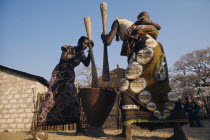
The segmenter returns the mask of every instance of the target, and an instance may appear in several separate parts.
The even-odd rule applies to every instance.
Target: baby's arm
[[[151,20],[147,18],[145,18],[144,20],[143,18],[142,25],[151,25],[155,26],[158,31],[159,29],[160,31],[161,27],[158,23],[156,23]]]

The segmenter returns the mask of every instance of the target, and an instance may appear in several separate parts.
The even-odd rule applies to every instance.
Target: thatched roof
[[[102,81],[102,77],[99,77],[99,81],[100,87],[106,87],[117,88],[120,81],[124,76],[125,72],[125,69],[121,68],[120,69],[118,65],[117,68],[111,71],[110,72],[110,81]]]

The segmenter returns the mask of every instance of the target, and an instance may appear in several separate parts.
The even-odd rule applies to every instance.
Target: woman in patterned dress
[[[155,118],[152,111],[147,110],[141,102],[136,96],[141,93],[135,94],[128,90],[121,93],[121,99],[121,105],[120,103],[123,124],[124,124],[122,133],[118,135],[126,138],[126,140],[132,140],[131,129],[131,124],[134,124],[143,128],[147,128],[152,131],[153,130],[161,128],[174,128],[174,135],[167,139],[170,140],[187,140],[187,139],[179,123],[186,124],[187,120],[186,119],[185,114],[179,103],[176,103],[177,105],[175,109],[171,114],[166,120]],[[142,12],[137,16],[137,21],[133,24],[129,21],[125,19],[117,19],[113,22],[111,30],[109,34],[107,35],[102,34],[101,38],[104,44],[110,45],[115,35],[119,35],[123,43],[121,53],[122,56],[127,56],[129,64],[134,52],[135,54],[141,49],[145,48],[145,42],[148,36],[149,36],[156,40],[158,36],[158,30],[160,30],[160,25],[151,21],[148,12]],[[140,77],[146,79],[147,84],[145,90],[149,91],[152,96],[152,100],[156,102],[159,109],[164,109],[164,106],[159,103],[163,103],[167,101],[167,93],[169,93],[171,89],[170,89],[165,56],[162,45],[159,43],[157,43],[156,48],[153,49],[154,55],[152,59],[147,63],[143,65],[143,71]],[[128,105],[140,106],[138,109],[138,107],[130,109],[122,108],[125,106],[130,106]],[[136,55],[134,55],[135,57],[134,61],[136,61]]]
[[[65,45],[61,47],[62,53],[59,64],[57,64],[57,65],[53,71],[45,101],[43,103],[39,111],[38,124],[38,129],[40,129],[40,126],[45,125],[63,125],[72,123],[76,123],[76,128],[77,126],[76,132],[81,134],[82,130],[80,119],[80,103],[76,90],[74,83],[75,79],[75,75],[74,68],[80,64],[82,62],[86,67],[89,66],[90,62],[90,53],[86,58],[84,51],[87,47],[93,47],[93,41],[88,39],[87,37],[82,36],[78,41],[78,45],[74,47],[69,45]]]

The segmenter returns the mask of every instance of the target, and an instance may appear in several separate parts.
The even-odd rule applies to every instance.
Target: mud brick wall
[[[33,79],[11,72],[6,72],[0,71],[0,132],[4,132],[2,131],[7,130],[10,132],[24,131],[28,131],[31,129],[31,125],[34,113],[34,105],[33,101],[36,100],[36,95],[39,93],[43,93],[47,91],[47,87],[42,84],[35,79]]]

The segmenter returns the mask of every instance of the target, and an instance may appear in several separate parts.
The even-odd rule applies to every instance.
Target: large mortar
[[[85,131],[85,135],[87,136],[98,137],[102,137],[106,136],[102,128],[102,126],[110,113],[115,102],[116,97],[117,93],[113,90],[102,88],[81,88],[79,92],[79,95],[81,99],[85,115],[87,120],[88,126],[87,130]]]

